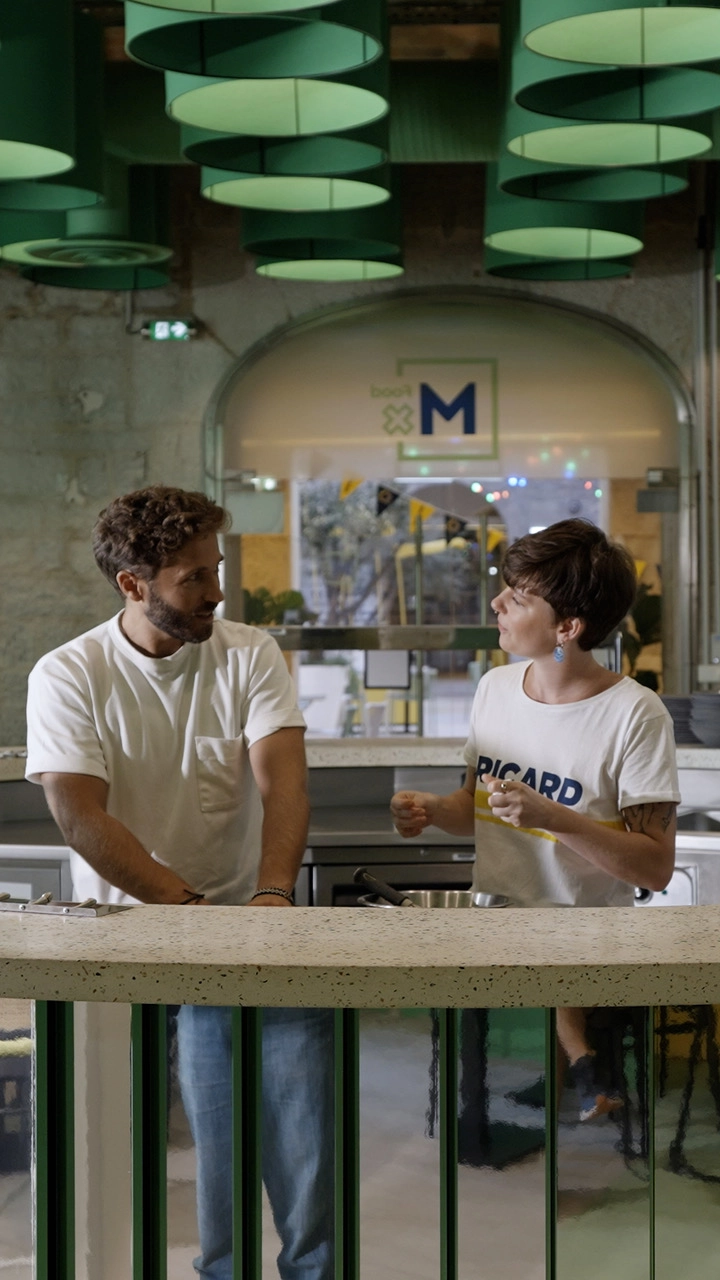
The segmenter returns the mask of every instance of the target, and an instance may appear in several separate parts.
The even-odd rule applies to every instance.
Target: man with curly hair
[[[221,601],[219,533],[230,524],[226,512],[203,494],[157,485],[117,498],[99,516],[92,536],[96,563],[122,598],[122,612],[41,658],[29,680],[27,777],[43,786],[51,810],[69,846],[75,895],[113,903],[234,904],[286,909],[292,907],[292,892],[306,843],[309,812],[302,718],[282,654],[268,633],[213,616]],[[266,1010],[263,1019],[263,1176],[282,1243],[278,1264],[282,1280],[330,1280],[333,1275],[332,1016],[325,1010]],[[196,1144],[198,1218],[201,1253],[194,1266],[203,1280],[232,1280],[231,1009],[183,1006],[178,1015],[179,1074],[185,1107]]]

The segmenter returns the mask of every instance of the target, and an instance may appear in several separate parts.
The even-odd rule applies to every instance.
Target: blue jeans
[[[262,1051],[262,1174],[282,1247],[277,1261],[281,1280],[334,1280],[334,1110],[333,1013],[327,1010],[268,1009],[263,1012]],[[203,1280],[232,1280],[231,1031],[231,1008],[183,1006],[178,1013],[178,1050],[179,1076],[184,1106],[196,1146],[198,1223],[201,1252],[194,1265]]]

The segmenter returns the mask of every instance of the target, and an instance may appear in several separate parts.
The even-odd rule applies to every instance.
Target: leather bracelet
[[[285,899],[294,905],[294,899],[292,893],[287,891],[280,887],[274,886],[259,889],[251,896],[250,903],[254,899],[260,896],[270,895],[279,896]]]
[[[193,905],[197,904],[205,899],[205,895],[202,893],[189,893],[188,896],[183,899],[180,905]]]

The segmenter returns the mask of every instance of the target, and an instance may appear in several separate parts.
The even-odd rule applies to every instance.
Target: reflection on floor
[[[433,1048],[432,1020],[427,1011],[365,1012],[361,1018],[361,1106],[360,1131],[362,1280],[439,1280],[439,1140],[432,1136]],[[559,1129],[557,1280],[648,1280],[650,1273],[650,1197],[645,1161],[636,1157],[640,1136],[637,1113],[633,1106],[631,1144],[623,1148],[618,1117],[580,1125],[575,1094],[568,1090],[562,1098]],[[682,1094],[688,1080],[687,1047],[675,1040],[665,1094],[655,1098],[655,1280],[716,1280],[720,1235],[720,1143],[717,1112],[710,1092],[707,1063],[700,1059],[692,1093],[689,1127],[682,1139],[685,1173],[672,1172],[670,1150],[677,1138]],[[538,1151],[503,1168],[462,1164],[458,1171],[459,1221],[459,1280],[545,1280],[545,1156]],[[491,1016],[488,1049],[489,1120],[518,1126],[532,1136],[544,1120],[544,1112],[529,1105],[525,1091],[543,1071],[537,1040],[506,1010]],[[192,1263],[196,1253],[194,1153],[180,1102],[174,1090],[170,1112],[168,1163],[168,1280],[196,1280]],[[31,1181],[28,1169],[0,1172],[0,1280],[31,1280]],[[276,1280],[277,1241],[267,1205],[264,1214],[263,1280]],[[26,1006],[14,1026],[28,1027]],[[636,1075],[628,1069],[631,1096]],[[0,1031],[5,1007],[0,1001]]]
[[[439,1274],[439,1141],[427,1136],[432,1054],[431,1018],[427,1012],[364,1012],[361,1039],[361,1280],[437,1280]],[[624,1158],[617,1119],[579,1124],[575,1094],[570,1090],[563,1095],[559,1129],[558,1280],[649,1280],[649,1191],[643,1161]],[[458,1171],[459,1221],[459,1280],[545,1280],[545,1158],[541,1151],[502,1169],[461,1165]],[[716,1280],[719,1231],[720,1186],[669,1173],[666,1157],[677,1123],[686,1064],[680,1062],[665,1097],[657,1100],[657,1207],[664,1218],[657,1231],[656,1280]],[[181,1110],[173,1108],[169,1158],[169,1280],[193,1280],[194,1168],[192,1150]],[[533,1129],[544,1121],[544,1113],[507,1097],[534,1083],[543,1067],[535,1052],[521,1057],[509,1036],[500,1033],[489,1040],[490,1119]],[[717,1129],[701,1066],[686,1151],[693,1160],[720,1169]],[[277,1242],[267,1206],[264,1223],[263,1280],[277,1280]]]

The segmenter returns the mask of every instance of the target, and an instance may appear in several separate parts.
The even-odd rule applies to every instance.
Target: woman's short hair
[[[637,591],[637,576],[634,561],[626,549],[608,539],[604,532],[588,520],[574,518],[558,522],[536,533],[526,535],[510,545],[503,566],[503,576],[508,586],[521,588],[539,596],[550,604],[559,620],[578,617],[585,625],[578,642],[580,649],[590,650],[598,645],[616,628],[632,607]]]
[[[173,563],[188,542],[229,528],[230,518],[226,511],[203,493],[161,485],[154,485],[116,498],[99,515],[93,531],[93,551],[98,566],[113,586],[117,588],[116,575],[122,570],[129,570],[148,580],[152,579],[160,569]]]

